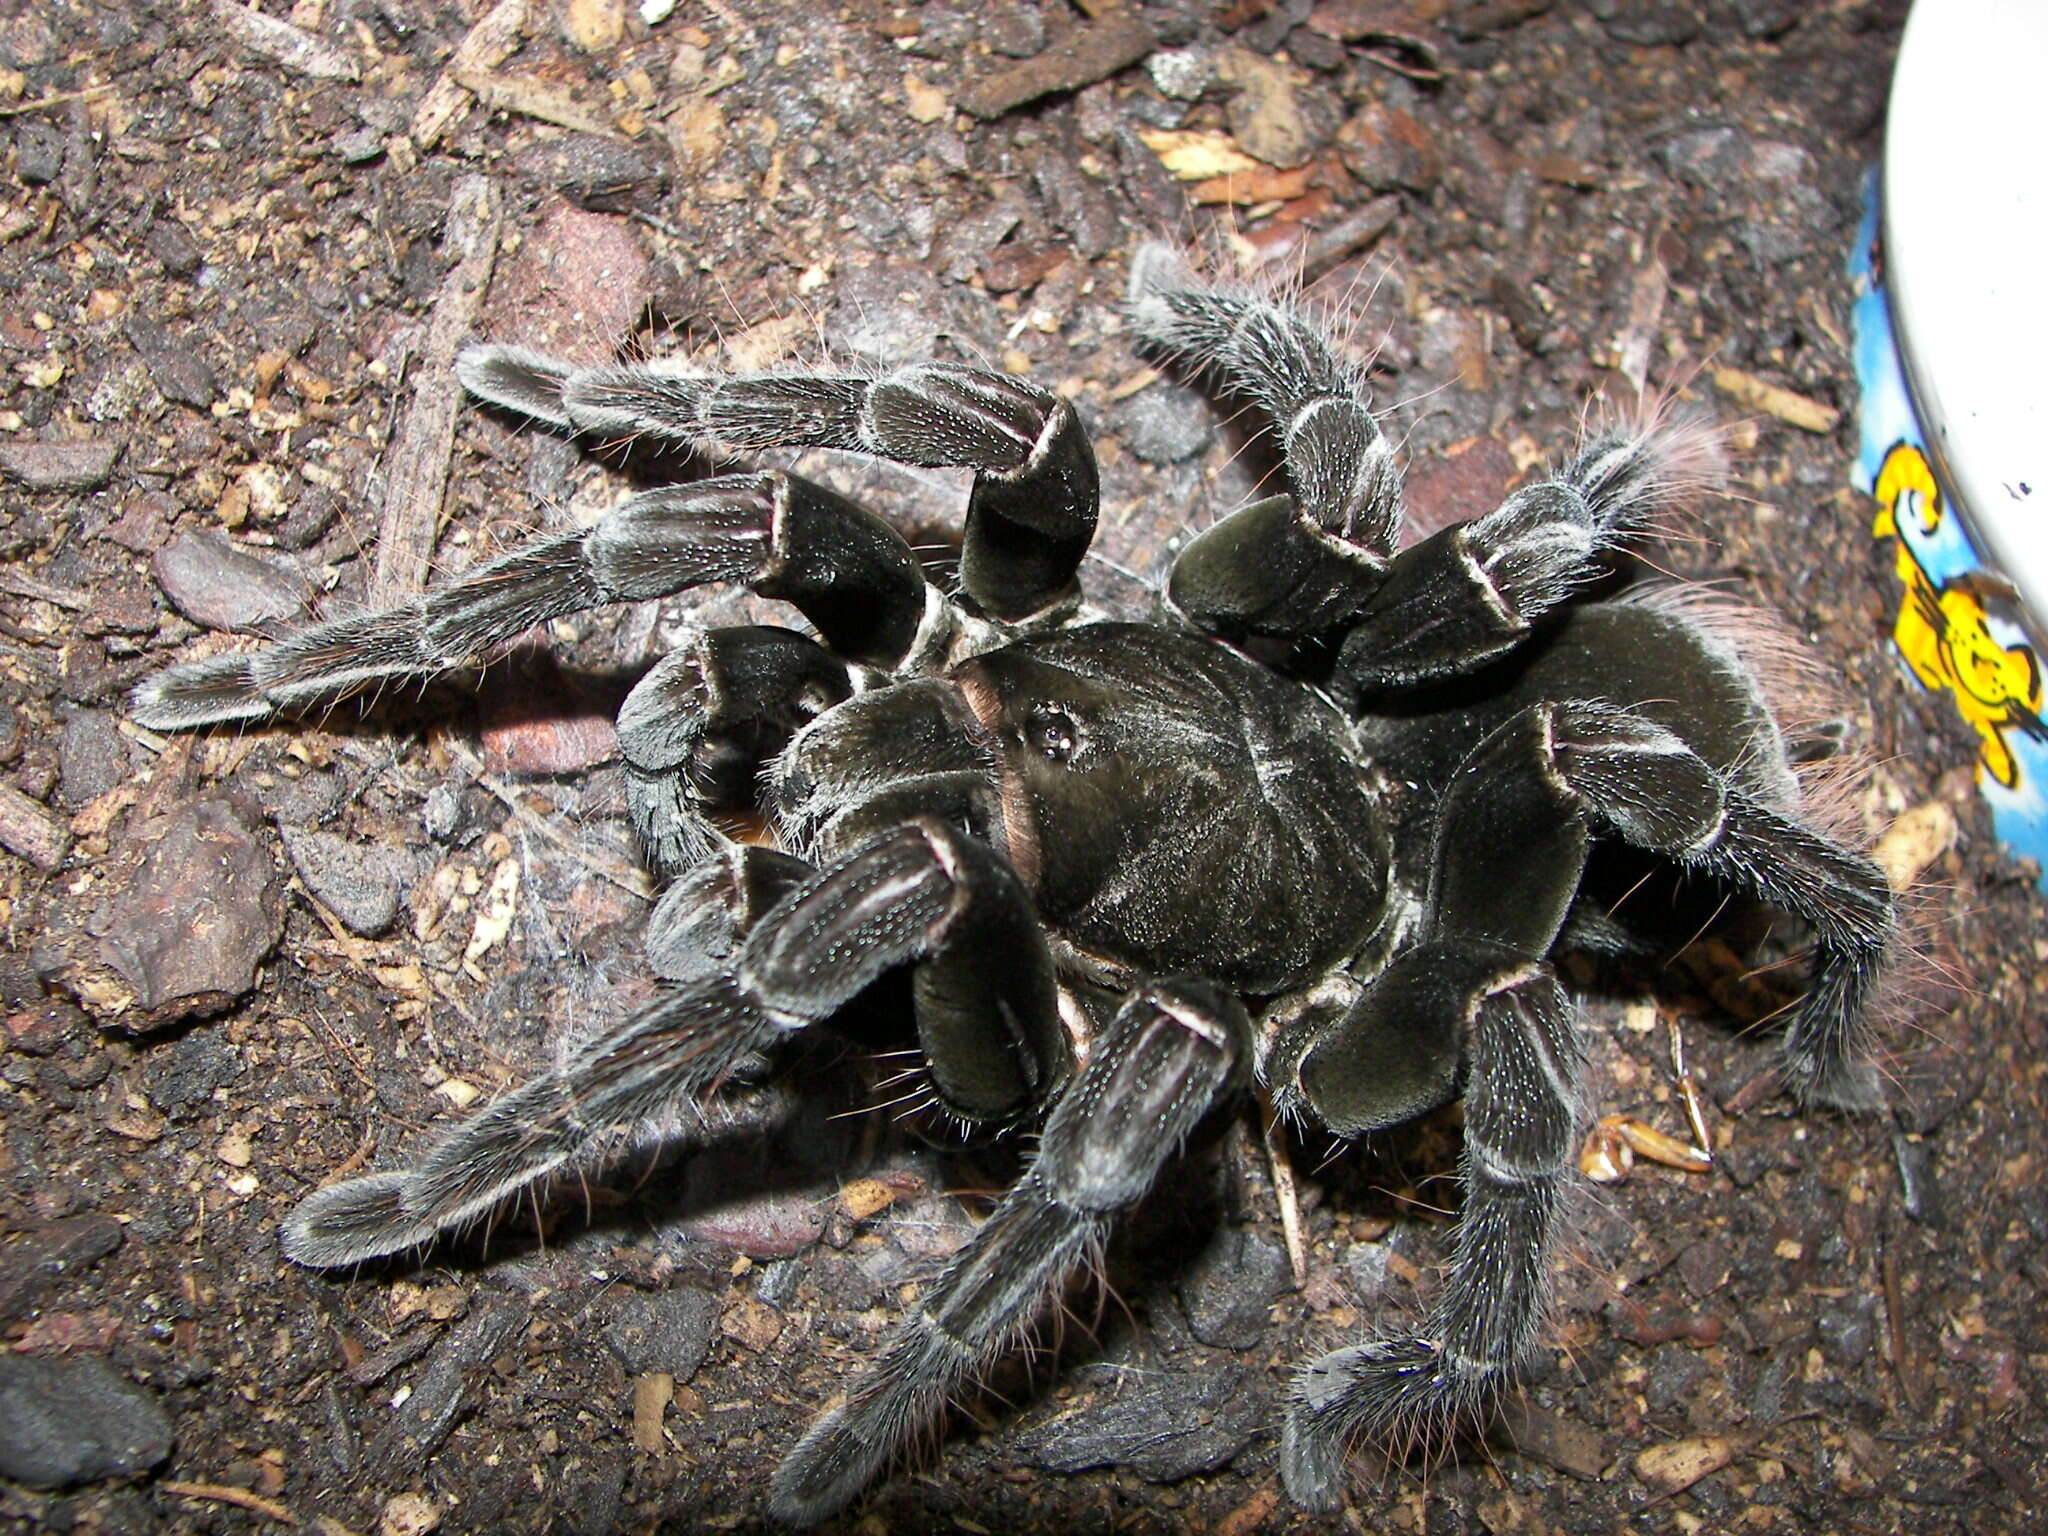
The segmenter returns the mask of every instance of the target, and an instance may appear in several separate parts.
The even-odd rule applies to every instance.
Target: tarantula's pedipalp
[[[962,1118],[999,1121],[1046,1094],[1066,1073],[1066,1039],[1058,1023],[1050,960],[1015,881],[987,850],[937,822],[906,824],[870,843],[785,896],[744,935],[734,966],[688,982],[575,1050],[560,1066],[513,1090],[444,1135],[410,1166],[333,1185],[305,1201],[286,1225],[286,1251],[299,1262],[322,1267],[350,1264],[418,1246],[489,1211],[504,1198],[632,1127],[686,1108],[779,1038],[830,1016],[888,968],[921,961],[919,1009],[942,1102]],[[963,967],[998,983],[1000,992],[969,992],[958,983]],[[757,870],[722,863],[713,885],[731,881]]]
[[[1106,1231],[1111,1217],[1142,1199],[1168,1157],[1243,1073],[1252,1040],[1250,1019],[1235,995],[1200,978],[1154,980],[1128,1000],[1100,1039],[1086,1067],[1051,1112],[1033,1163],[885,1344],[880,1356],[839,1403],[816,1421],[778,1469],[772,1486],[771,1513],[791,1523],[812,1524],[844,1507],[987,1359],[1028,1322]]]
[[[1495,511],[1447,528],[1395,556],[1381,584],[1347,622],[1337,670],[1365,694],[1405,688],[1470,672],[1525,641],[1535,624],[1599,574],[1598,557],[1643,530],[1670,494],[1679,429],[1664,434],[1609,433],[1588,444],[1555,478],[1516,491]]]
[[[847,664],[817,642],[793,631],[771,626],[734,626],[691,633],[632,688],[617,718],[618,741],[625,764],[627,808],[650,861],[663,873],[679,873],[708,856],[722,839],[707,815],[751,809],[761,764],[777,755],[800,726],[850,697],[854,687]]]
[[[470,571],[452,583],[386,610],[316,625],[265,649],[177,665],[140,684],[130,701],[134,718],[157,730],[263,717],[344,695],[373,682],[477,663],[536,624],[614,602],[668,596],[703,584],[731,580],[797,606],[836,650],[855,660],[892,666],[911,648],[927,613],[927,589],[909,545],[884,522],[824,488],[781,471],[720,477],[634,496],[587,530],[543,537]]]
[[[788,854],[751,843],[724,842],[670,885],[649,915],[642,943],[652,972],[664,981],[693,981],[730,972],[737,964],[746,936],[769,910],[817,875],[814,865]]]
[[[458,361],[458,373],[472,394],[580,432],[604,436],[661,435],[698,445],[752,451],[788,447],[821,447],[863,452],[913,466],[971,468],[976,476],[963,535],[962,590],[985,612],[1006,622],[1027,619],[1071,596],[1075,573],[1093,538],[1099,503],[1097,468],[1085,431],[1070,404],[1033,384],[985,369],[946,363],[907,364],[877,378],[797,374],[691,375],[660,367],[618,366],[579,370],[525,349],[490,346],[468,349]]]

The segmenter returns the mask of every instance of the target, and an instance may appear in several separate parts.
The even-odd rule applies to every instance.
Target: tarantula
[[[341,1266],[427,1244],[633,1125],[706,1104],[893,971],[908,968],[917,1040],[939,1105],[966,1128],[1041,1134],[1023,1174],[847,1393],[815,1422],[773,1479],[772,1511],[803,1523],[839,1510],[1058,1287],[1202,1120],[1256,1078],[1281,1113],[1351,1139],[1464,1097],[1463,1205],[1449,1273],[1421,1330],[1339,1349],[1301,1367],[1289,1395],[1280,1459],[1287,1488],[1305,1505],[1334,1505],[1350,1438],[1428,1433],[1479,1413],[1509,1381],[1537,1328],[1579,1114],[1580,1043],[1554,956],[1639,942],[1628,915],[1581,896],[1590,853],[1603,844],[1777,906],[1811,927],[1810,983],[1785,1036],[1785,1073],[1805,1100],[1852,1107],[1875,1102],[1860,1021],[1893,932],[1892,897],[1880,870],[1803,815],[1782,735],[1739,651],[1691,604],[1651,592],[1592,602],[1581,592],[1673,492],[1670,436],[1621,428],[1595,436],[1556,475],[1405,549],[1398,472],[1355,370],[1301,312],[1253,292],[1202,283],[1164,246],[1135,257],[1127,312],[1139,342],[1263,408],[1291,487],[1204,530],[1179,555],[1152,623],[1097,622],[1080,607],[1076,576],[1097,522],[1096,462],[1073,407],[1037,386],[976,367],[920,362],[875,376],[699,375],[658,364],[578,368],[514,346],[476,346],[457,365],[471,394],[567,431],[603,439],[649,434],[704,448],[826,447],[975,472],[955,591],[936,585],[888,524],[822,487],[781,471],[723,475],[636,495],[590,529],[540,538],[398,607],[319,625],[264,649],[174,665],[136,690],[134,716],[161,730],[269,716],[383,680],[475,663],[545,619],[723,580],[793,605],[816,632],[747,626],[694,632],[635,686],[617,718],[632,820],[669,887],[648,923],[658,999],[426,1146],[411,1162],[318,1191],[288,1220],[285,1251],[303,1265]],[[729,839],[728,812],[765,818],[778,849]]]

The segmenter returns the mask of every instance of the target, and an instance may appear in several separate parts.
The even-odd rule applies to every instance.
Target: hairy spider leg
[[[1542,970],[1481,999],[1470,1029],[1471,1074],[1466,1091],[1465,1145],[1460,1172],[1464,1195],[1450,1268],[1421,1334],[1376,1339],[1329,1353],[1303,1366],[1289,1389],[1280,1460],[1283,1479],[1293,1499],[1312,1509],[1333,1510],[1340,1504],[1344,1453],[1352,1439],[1363,1436],[1395,1450],[1445,1433],[1491,1406],[1534,1341],[1548,1284],[1544,1265],[1562,1207],[1577,1117],[1580,1056],[1572,1005],[1552,976]]]
[[[1794,1009],[1782,1050],[1788,1084],[1801,1099],[1841,1109],[1866,1110],[1882,1107],[1882,1090],[1868,1059],[1867,1004],[1896,935],[1895,899],[1884,873],[1867,855],[1842,847],[1744,791],[1731,789],[1722,834],[1692,860],[1697,867],[1806,922],[1814,933],[1807,990]]]
[[[1209,373],[1227,390],[1248,397],[1265,412],[1276,434],[1306,540],[1318,531],[1368,569],[1383,565],[1393,550],[1402,516],[1398,469],[1368,407],[1363,372],[1338,355],[1320,328],[1291,307],[1248,289],[1201,288],[1176,249],[1151,243],[1134,254],[1126,310],[1138,339],[1146,347]]]
[[[846,1395],[814,1423],[777,1470],[771,1486],[771,1512],[792,1524],[813,1524],[844,1508],[982,1365],[1032,1319],[1106,1233],[1114,1215],[1141,1200],[1190,1131],[1239,1080],[1251,1048],[1251,1023],[1236,995],[1199,977],[1157,979],[1131,995],[1097,1043],[1084,1069],[1052,1110],[1033,1161],[966,1247],[957,1254]]]
[[[1423,1334],[1374,1342],[1312,1363],[1300,1373],[1290,1402],[1286,1474],[1295,1497],[1321,1508],[1335,1501],[1343,1447],[1355,1433],[1402,1441],[1436,1435],[1480,1412],[1511,1379],[1542,1318],[1544,1273],[1577,1115],[1578,1052],[1571,1013],[1547,961],[1580,883],[1592,834],[1599,829],[1653,853],[1683,859],[1714,840],[1724,820],[1722,777],[1668,727],[1604,704],[1540,702],[1518,711],[1471,750],[1453,774],[1437,813],[1427,928],[1336,1019],[1316,1018],[1276,1042],[1265,1069],[1283,1108],[1306,1109],[1337,1133],[1352,1136],[1400,1123],[1452,1099],[1461,1056],[1473,1064],[1467,1095],[1466,1200],[1450,1272]]]
[[[1472,749],[1453,777],[1438,812],[1428,932],[1369,983],[1352,1009],[1277,1042],[1270,1065],[1285,1104],[1304,1103],[1336,1132],[1353,1135],[1400,1122],[1451,1098],[1462,1039],[1474,1073],[1467,1095],[1466,1201],[1451,1271],[1424,1334],[1345,1350],[1305,1367],[1292,1394],[1285,1469],[1295,1497],[1324,1508],[1334,1500],[1343,1444],[1356,1433],[1403,1439],[1429,1435],[1477,1412],[1510,1380],[1541,1319],[1543,1272],[1576,1117],[1578,1068],[1571,1019],[1545,960],[1579,887],[1591,834],[1604,833],[1660,858],[1722,876],[1812,922],[1820,939],[1793,1063],[1844,1068],[1847,1035],[1890,932],[1890,898],[1875,867],[1772,810],[1669,727],[1634,711],[1592,701],[1546,701],[1524,707]]]
[[[1069,1071],[1066,1037],[1059,1025],[1051,959],[1022,888],[994,853],[939,822],[900,826],[791,890],[738,939],[736,963],[676,985],[657,1001],[577,1048],[562,1062],[446,1132],[409,1166],[332,1185],[304,1201],[285,1224],[286,1255],[316,1268],[350,1264],[412,1248],[484,1214],[537,1179],[610,1143],[623,1130],[687,1110],[764,1048],[833,1014],[892,966],[915,962],[919,1025],[941,1097],[954,1114],[984,1120],[1008,1119],[1050,1095]],[[787,879],[789,870],[723,860],[706,882],[736,929],[743,894],[723,884],[746,878]],[[960,984],[971,970],[979,985]]]
[[[1094,536],[1099,500],[1097,466],[1085,431],[1069,403],[1034,384],[986,369],[947,363],[915,363],[872,377],[799,374],[690,375],[657,365],[624,365],[578,370],[524,349],[490,346],[468,349],[457,368],[472,393],[581,432],[607,436],[651,434],[733,450],[818,447],[857,451],[916,466],[969,468],[976,473],[963,533],[961,587],[981,612],[1004,623],[1027,620],[1074,597],[1076,572]]]
[[[371,682],[476,663],[535,624],[615,602],[663,597],[711,582],[735,581],[797,607],[835,651],[857,661],[893,667],[909,652],[928,614],[928,589],[909,545],[882,520],[820,486],[783,472],[721,476],[634,495],[589,529],[539,538],[440,587],[388,609],[316,625],[263,649],[178,664],[141,683],[130,698],[133,717],[152,729],[174,729],[268,715],[345,695]]]

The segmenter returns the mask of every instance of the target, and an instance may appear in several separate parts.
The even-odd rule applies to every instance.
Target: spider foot
[[[1793,1048],[1788,1050],[1780,1069],[1787,1087],[1802,1105],[1818,1106],[1850,1113],[1869,1113],[1883,1109],[1887,1103],[1881,1075],[1871,1063],[1853,1058],[1830,1058]]]
[[[1329,1353],[1301,1368],[1290,1389],[1281,1449],[1281,1472],[1291,1497],[1308,1508],[1334,1511],[1340,1504],[1345,1453],[1352,1440],[1365,1437],[1398,1456],[1417,1447],[1439,1446],[1459,1425],[1476,1419],[1506,1381],[1499,1368],[1460,1359],[1434,1339],[1412,1336],[1378,1340]]]
[[[436,1221],[407,1211],[410,1173],[400,1170],[355,1178],[316,1192],[298,1207],[285,1223],[283,1240],[286,1253],[294,1261],[314,1267],[331,1267],[362,1261],[428,1243],[439,1233]]]
[[[172,730],[267,717],[275,707],[260,695],[248,653],[237,653],[176,664],[143,681],[130,696],[130,714],[139,723],[151,730]]]

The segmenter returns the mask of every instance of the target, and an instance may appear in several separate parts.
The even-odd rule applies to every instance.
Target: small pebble
[[[1161,380],[1119,403],[1111,413],[1112,426],[1132,454],[1147,463],[1168,464],[1183,462],[1204,451],[1215,440],[1214,413],[1203,396],[1193,390]]]
[[[94,1355],[58,1356],[0,1355],[0,1475],[43,1490],[142,1473],[162,1462],[171,1452],[175,1434],[170,1416],[151,1393],[117,1373],[106,1361]]]
[[[402,890],[417,873],[413,857],[398,848],[359,844],[338,835],[313,829],[280,826],[279,831],[287,852],[310,892],[354,934],[371,938],[388,930],[397,916]]]
[[[108,441],[30,442],[0,444],[0,473],[33,490],[92,490],[104,484],[111,476],[121,453],[121,443]]]
[[[154,563],[158,580],[176,608],[194,622],[213,630],[264,630],[305,617],[304,580],[299,575],[237,547],[226,535],[210,530],[190,530],[159,551]]]
[[[1054,1472],[1073,1473],[1104,1465],[1127,1469],[1151,1481],[1169,1483],[1221,1467],[1241,1452],[1266,1425],[1270,1405],[1242,1370],[1199,1373],[1171,1372],[1137,1379],[1120,1391],[1088,1398],[1051,1421],[1028,1430],[1018,1437],[1017,1454],[1032,1464]]]
[[[695,1375],[707,1353],[719,1316],[719,1301],[704,1290],[679,1284],[664,1292],[630,1294],[605,1330],[606,1341],[630,1375],[661,1371],[682,1382]]]
[[[1270,1304],[1290,1285],[1290,1268],[1282,1248],[1247,1228],[1229,1228],[1218,1233],[1180,1282],[1179,1293],[1192,1333],[1204,1344],[1242,1350],[1258,1345],[1266,1336]]]
[[[253,987],[257,965],[276,943],[283,929],[282,889],[271,854],[254,836],[253,814],[235,795],[215,794],[182,803],[160,817],[156,837],[127,887],[95,911],[87,926],[100,939],[102,959],[128,982],[152,1025],[220,1008]]]

